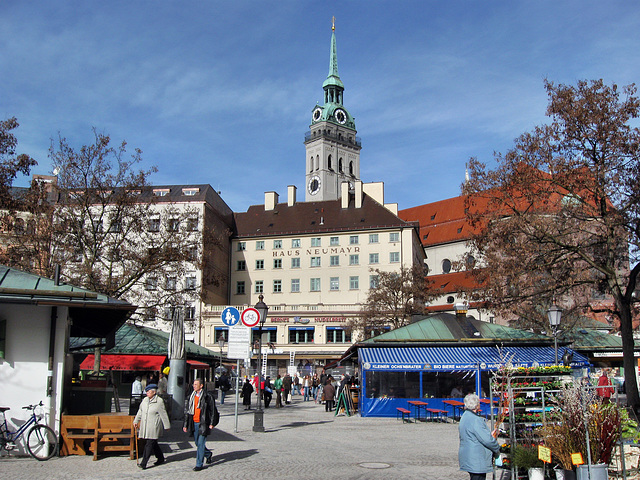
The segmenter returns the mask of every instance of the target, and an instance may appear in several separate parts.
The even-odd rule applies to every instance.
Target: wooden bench
[[[135,431],[133,427],[133,421],[135,417],[130,415],[100,415],[99,418],[97,433],[97,448],[94,449],[94,460],[96,460],[99,453],[103,452],[124,451],[128,451],[130,459],[135,459],[136,440]]]
[[[441,420],[443,415],[448,418],[448,411],[446,410],[431,408],[427,408],[425,409],[429,414],[430,421],[431,420],[433,420],[434,415],[440,420]]]
[[[92,415],[62,415],[61,420],[61,429],[62,443],[60,453],[62,455],[86,455],[88,450],[95,448],[97,442],[98,416]]]
[[[396,407],[397,413],[397,419],[400,418],[400,414],[404,423],[405,419],[409,422],[411,422],[411,414],[410,410],[400,407]]]

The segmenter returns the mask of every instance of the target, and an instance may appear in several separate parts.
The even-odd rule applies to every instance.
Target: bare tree
[[[350,325],[351,329],[361,333],[368,338],[388,328],[395,329],[409,324],[413,315],[426,314],[426,303],[433,297],[431,285],[422,266],[416,265],[410,268],[404,266],[398,271],[384,271],[377,269],[371,269],[377,278],[376,286],[371,286],[366,301],[362,307],[359,318],[353,320]]]
[[[629,404],[638,410],[640,403],[635,375],[633,320],[637,312],[637,300],[634,295],[640,264],[640,130],[631,126],[631,121],[640,115],[640,105],[634,85],[621,88],[598,81],[581,81],[575,86],[544,84],[550,99],[547,114],[553,121],[517,138],[514,149],[504,155],[496,154],[497,169],[490,171],[474,158],[469,164],[471,179],[462,190],[468,197],[468,217],[472,224],[483,228],[471,243],[481,261],[476,273],[481,288],[474,294],[506,316],[544,319],[547,309],[554,300],[567,310],[578,313],[588,310],[606,309],[617,319],[623,343],[625,375]]]

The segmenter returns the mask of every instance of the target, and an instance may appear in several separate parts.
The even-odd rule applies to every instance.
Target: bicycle
[[[3,449],[10,451],[16,448],[16,442],[28,429],[26,446],[28,451],[31,456],[40,461],[48,460],[56,454],[58,450],[58,439],[53,429],[46,425],[38,423],[44,415],[36,415],[35,408],[43,406],[42,400],[39,404],[24,406],[23,409],[31,411],[31,415],[28,421],[20,427],[17,431],[13,432],[9,431],[6,419],[5,412],[9,410],[9,407],[0,407],[0,413],[2,413],[3,421],[0,425],[0,451]]]

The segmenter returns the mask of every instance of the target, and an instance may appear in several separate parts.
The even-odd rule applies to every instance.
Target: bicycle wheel
[[[29,454],[38,460],[43,461],[47,460],[57,453],[58,441],[56,434],[51,428],[45,425],[36,425],[28,432],[27,443]]]

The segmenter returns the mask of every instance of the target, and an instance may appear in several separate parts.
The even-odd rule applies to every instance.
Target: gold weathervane
[[[335,16],[332,16],[332,31],[335,31]]]

